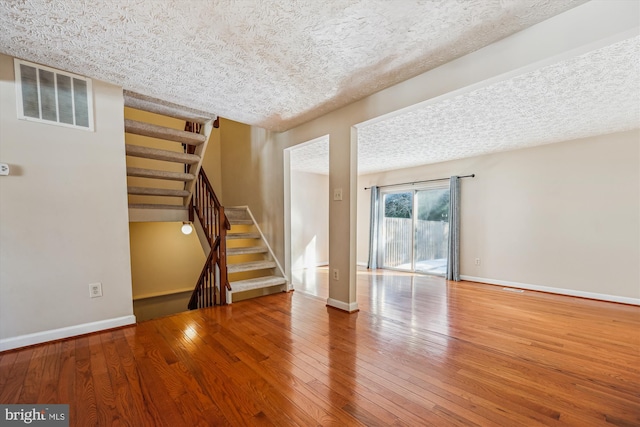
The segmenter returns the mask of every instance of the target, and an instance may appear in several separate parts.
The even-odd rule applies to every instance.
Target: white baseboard
[[[357,302],[349,303],[344,302],[330,298],[329,299],[328,297],[326,305],[335,308],[351,313],[355,312],[359,310]]]
[[[118,327],[137,323],[134,315],[120,317],[104,320],[45,331],[4,339],[0,339],[0,351],[4,351],[27,346],[66,338]]]
[[[366,268],[368,267],[368,262],[357,262],[357,266],[363,267]]]
[[[550,287],[523,283],[491,279],[462,275],[459,277],[463,280],[484,283],[504,286],[512,288],[517,288],[550,293],[598,300],[635,305],[640,305],[640,298],[635,298],[604,294],[581,291],[561,288]]]

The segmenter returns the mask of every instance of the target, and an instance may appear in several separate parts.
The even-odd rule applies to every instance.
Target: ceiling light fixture
[[[193,230],[193,229],[192,225],[188,222],[183,222],[183,224],[181,228],[182,233],[186,235],[190,235]]]

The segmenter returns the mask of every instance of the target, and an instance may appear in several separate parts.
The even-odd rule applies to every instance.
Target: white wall
[[[368,255],[370,194],[363,187],[400,183],[475,173],[477,177],[462,180],[461,231],[461,274],[484,282],[541,286],[570,291],[565,293],[609,299],[613,297],[634,298],[640,303],[640,158],[640,131],[636,130],[525,149],[376,174],[361,176],[358,187],[358,262],[366,262]],[[475,265],[475,258],[481,258],[480,266]]]
[[[99,81],[93,80],[95,133],[16,119],[13,59],[0,54],[0,162],[11,164],[11,175],[0,177],[0,350],[135,322],[132,311],[131,271],[130,267],[122,89]],[[89,299],[89,283],[102,282],[104,297]]]
[[[291,171],[291,238],[292,270],[315,267],[328,264],[329,208],[328,200],[329,188],[328,175]]]

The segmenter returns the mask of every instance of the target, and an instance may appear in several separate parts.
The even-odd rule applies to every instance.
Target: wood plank
[[[0,402],[13,403],[18,403],[20,394],[24,385],[25,378],[29,370],[30,361],[36,347],[31,347],[29,348],[21,349],[15,351],[17,354],[9,372],[5,373],[2,375],[5,379],[0,385]],[[6,360],[10,360],[9,356]]]
[[[98,425],[98,417],[97,402],[91,367],[91,352],[88,335],[75,340],[76,345],[75,358],[76,358],[75,391],[72,399],[67,402],[70,404],[70,420],[77,425]]]
[[[0,402],[17,403],[32,399],[71,404],[72,425],[354,425],[430,425],[487,426],[640,425],[640,307],[530,292],[518,294],[502,291],[500,287],[391,272],[359,270],[357,277],[360,313],[349,314],[325,307],[329,280],[327,269],[318,269],[313,283],[299,283],[295,292],[276,294],[223,306],[185,312],[112,331],[0,353]]]
[[[40,390],[36,402],[45,404],[46,403],[55,403],[58,399],[57,394],[60,375],[60,367],[65,357],[69,357],[68,350],[65,355],[62,355],[62,343],[58,341],[48,345],[47,354],[44,360],[44,366],[42,379],[40,381]]]
[[[35,347],[30,359],[26,376],[25,376],[20,396],[17,403],[33,403],[37,401],[45,369],[45,359],[49,345]]]

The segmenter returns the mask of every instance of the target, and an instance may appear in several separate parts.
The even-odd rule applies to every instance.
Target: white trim
[[[368,266],[368,262],[357,262],[356,264],[357,266],[367,268]]]
[[[0,339],[0,351],[4,351],[32,345],[71,337],[123,326],[134,324],[136,323],[136,317],[132,315],[120,317],[66,327],[3,339]]]
[[[515,282],[462,275],[459,277],[463,280],[504,286],[514,288],[524,289],[570,296],[606,301],[640,306],[640,298],[635,298],[604,294],[567,289],[544,286]]]
[[[328,306],[344,311],[351,313],[355,312],[359,310],[357,302],[349,303],[348,303],[330,298],[328,298],[326,304]]]
[[[283,190],[284,198],[283,202],[284,226],[284,253],[285,275],[293,278],[292,267],[293,269],[293,263],[291,251],[291,182],[290,149],[283,149]],[[289,291],[293,289],[293,283],[291,282],[288,286]]]

